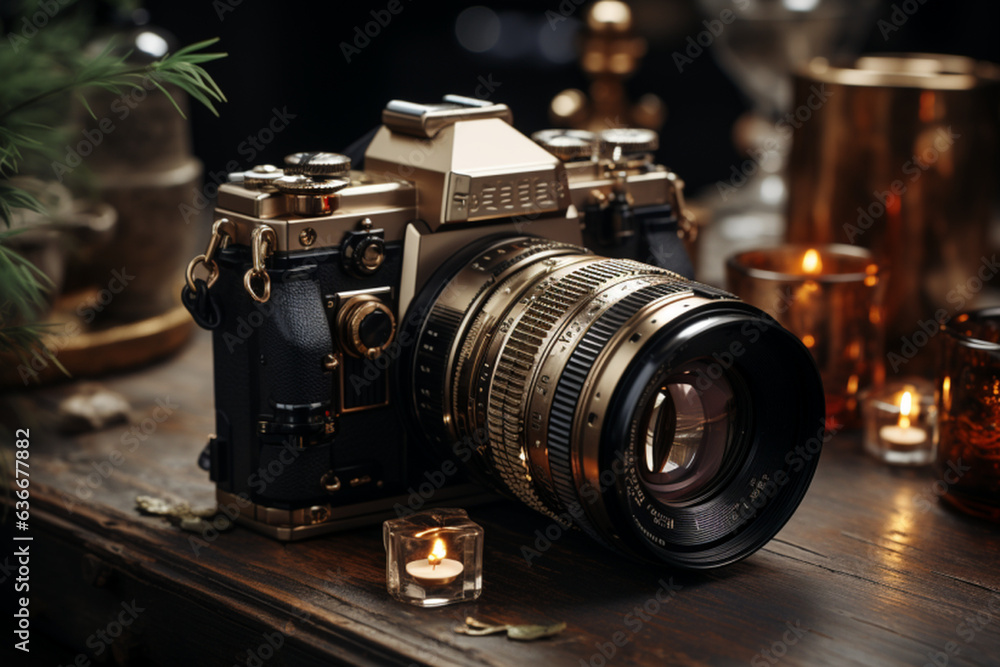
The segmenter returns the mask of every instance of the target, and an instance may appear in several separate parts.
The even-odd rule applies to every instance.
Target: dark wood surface
[[[207,335],[199,334],[190,346],[168,363],[103,381],[132,401],[131,423],[72,438],[51,434],[52,407],[73,385],[7,396],[9,428],[31,426],[33,643],[39,651],[51,641],[91,656],[101,644],[91,638],[133,602],[144,611],[97,658],[121,664],[194,665],[428,664],[433,665],[601,665],[613,647],[610,665],[825,665],[1000,665],[1000,533],[996,526],[961,516],[937,504],[931,471],[889,469],[862,455],[855,435],[839,436],[826,448],[807,499],[778,537],[751,558],[718,572],[690,574],[634,565],[602,550],[583,535],[566,534],[529,566],[520,551],[548,521],[510,502],[469,509],[486,530],[484,592],[477,602],[427,610],[397,603],[386,594],[381,527],[374,526],[294,544],[280,544],[240,527],[194,549],[190,534],[134,511],[135,495],[148,494],[197,503],[212,502],[213,486],[194,462],[212,428],[210,345]],[[567,622],[568,628],[556,638],[524,644],[498,636],[475,638],[454,634],[453,627],[468,615],[487,621],[521,623]],[[179,406],[130,452],[126,434],[166,399]],[[663,582],[680,587],[667,604],[655,602]],[[99,472],[118,449],[125,459],[105,477]],[[271,656],[266,637],[282,647]]]

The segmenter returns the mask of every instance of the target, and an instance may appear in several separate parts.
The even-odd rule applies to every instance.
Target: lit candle
[[[880,437],[887,442],[898,445],[911,446],[919,445],[926,441],[927,435],[923,429],[911,426],[910,417],[913,410],[913,400],[912,393],[907,390],[902,392],[899,401],[899,415],[898,424],[883,426],[879,431]]]
[[[809,249],[803,256],[801,266],[804,273],[808,275],[812,275],[819,274],[822,270],[823,267],[821,258],[819,252],[815,249]]]
[[[447,552],[444,541],[440,538],[436,538],[430,553],[426,559],[420,559],[409,562],[405,565],[406,572],[418,582],[424,585],[441,585],[451,583],[463,572],[464,566],[461,562],[446,558]]]
[[[800,263],[801,271],[804,275],[817,275],[821,273],[823,266],[821,256],[817,250],[810,248],[804,254]],[[819,286],[814,280],[806,280],[797,291],[796,298],[806,313],[810,307],[809,303],[819,291]],[[816,337],[810,333],[800,335],[800,339],[807,348],[813,349],[816,344]]]

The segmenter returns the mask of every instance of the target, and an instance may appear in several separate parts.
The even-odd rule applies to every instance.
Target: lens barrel
[[[819,375],[808,349],[766,314],[715,288],[688,281],[675,273],[634,261],[598,257],[579,247],[530,237],[486,239],[442,268],[413,303],[405,321],[414,339],[399,385],[411,393],[412,417],[440,455],[463,458],[474,477],[564,524],[573,523],[602,543],[634,557],[690,568],[720,567],[755,552],[782,527],[802,499],[814,471],[823,437],[824,405]]]

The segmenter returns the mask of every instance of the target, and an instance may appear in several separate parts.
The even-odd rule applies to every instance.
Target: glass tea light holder
[[[966,513],[1000,522],[1000,307],[971,312],[961,313],[942,326],[936,387],[940,422],[940,433],[936,461],[936,476],[943,486],[943,500]]]
[[[482,566],[484,535],[483,528],[471,521],[463,509],[438,508],[383,522],[383,534],[387,560],[387,586],[389,594],[398,600],[425,607],[433,607],[478,599],[482,588]]]
[[[787,244],[782,246],[739,252],[727,260],[727,287],[735,295],[766,312],[797,336],[810,351],[820,370],[826,395],[827,427],[831,429],[856,426],[858,422],[858,390],[883,383],[884,378],[882,322],[882,303],[886,275],[866,249],[840,244],[810,246]]]
[[[861,395],[863,422],[863,439],[865,451],[880,460],[890,464],[912,466],[926,465],[933,462],[938,434],[937,411],[933,383],[921,378],[914,378],[895,382],[868,390]]]

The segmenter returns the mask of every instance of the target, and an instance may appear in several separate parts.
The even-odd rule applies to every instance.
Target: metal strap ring
[[[244,275],[244,286],[249,295],[256,301],[260,303],[265,303],[270,299],[271,284],[270,277],[266,271],[257,271],[251,267]],[[253,287],[252,280],[255,276],[262,281],[262,289],[259,296]]]
[[[254,270],[259,272],[265,270],[265,259],[272,253],[276,243],[277,239],[276,235],[272,228],[263,225],[254,229],[251,236],[252,256]]]
[[[206,254],[200,254],[191,260],[187,266],[186,275],[186,280],[187,284],[191,290],[195,290],[195,279],[194,272],[199,264],[204,264],[209,272],[206,282],[208,289],[212,287],[219,277],[219,268],[217,262],[213,259],[209,259]]]

